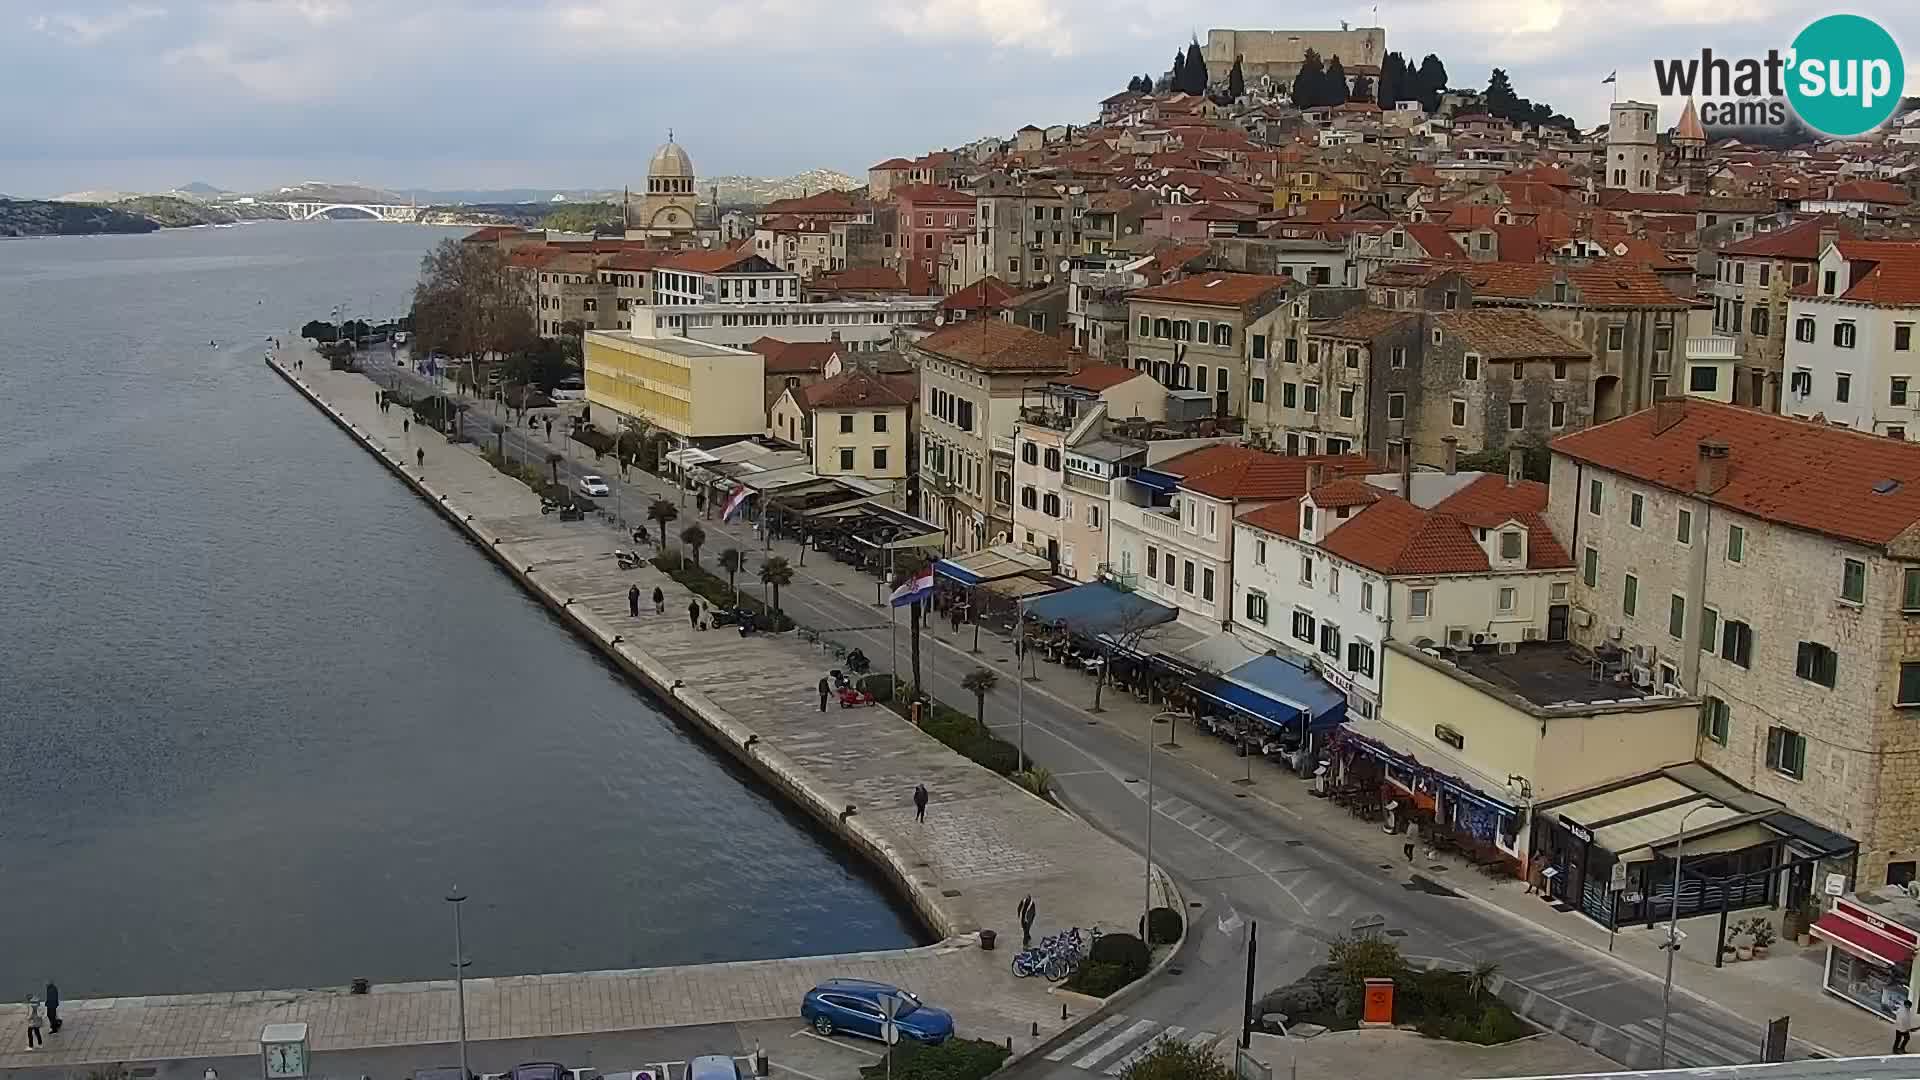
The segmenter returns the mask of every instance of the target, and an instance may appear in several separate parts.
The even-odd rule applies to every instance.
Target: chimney
[[[1446,475],[1454,475],[1457,470],[1458,437],[1449,435],[1442,438],[1444,449],[1444,467]]]
[[[1716,440],[1702,440],[1698,446],[1698,457],[1694,487],[1697,494],[1710,495],[1722,489],[1728,482],[1730,449],[1726,443]]]
[[[1398,442],[1399,450],[1399,491],[1402,498],[1410,502],[1412,501],[1411,481],[1412,466],[1410,448],[1410,440],[1403,439]]]
[[[1653,407],[1654,412],[1652,432],[1656,437],[1673,428],[1684,418],[1685,412],[1684,398],[1664,394],[1655,400]]]
[[[1818,252],[1823,253],[1828,246],[1838,241],[1840,235],[1837,225],[1820,228],[1818,235]]]
[[[1515,486],[1522,480],[1525,460],[1525,450],[1517,447],[1509,449],[1507,465],[1507,483],[1509,487]]]
[[[1306,490],[1309,494],[1321,486],[1322,470],[1322,463],[1315,462],[1307,464],[1306,475]]]

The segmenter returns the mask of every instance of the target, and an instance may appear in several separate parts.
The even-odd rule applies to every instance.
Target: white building
[[[754,304],[797,301],[800,297],[800,276],[784,271],[765,258],[730,250],[686,252],[661,261],[653,271],[654,302],[659,306],[702,304]]]
[[[1494,647],[1567,636],[1573,561],[1542,519],[1547,503],[1546,485],[1477,473],[1420,472],[1334,479],[1317,485],[1305,495],[1242,516],[1235,525],[1233,584],[1235,629],[1266,645],[1314,661],[1326,680],[1346,693],[1352,713],[1371,719],[1382,705],[1381,648],[1394,639],[1422,647]]]
[[[1830,423],[1910,441],[1920,439],[1920,355],[1914,333],[1920,321],[1920,242],[1830,241],[1821,254],[1812,280],[1789,297],[1784,367],[1788,378],[1781,411],[1802,418],[1820,417]]]
[[[837,338],[853,349],[864,351],[892,348],[894,332],[932,320],[940,300],[937,296],[896,300],[757,303],[749,306],[731,303],[705,303],[679,306],[633,307],[631,319],[634,336],[685,336],[712,343],[744,347],[765,336],[788,342],[823,342]]]

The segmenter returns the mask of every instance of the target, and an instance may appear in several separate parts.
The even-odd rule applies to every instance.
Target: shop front
[[[1394,832],[1413,825],[1425,844],[1439,851],[1455,853],[1494,872],[1519,876],[1530,816],[1522,800],[1502,784],[1461,761],[1380,720],[1349,717],[1339,728],[1334,745],[1335,795],[1377,800],[1383,826]],[[1448,739],[1450,729],[1436,724],[1436,739]]]
[[[1891,1020],[1905,1003],[1916,998],[1913,982],[1913,961],[1920,944],[1920,930],[1870,909],[1868,900],[1885,909],[1890,906],[1877,894],[1866,897],[1856,895],[1835,897],[1831,908],[1809,927],[1811,934],[1829,944],[1823,972],[1825,990],[1867,1011]]]

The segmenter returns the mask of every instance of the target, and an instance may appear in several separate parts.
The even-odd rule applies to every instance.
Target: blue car
[[[883,1002],[890,997],[896,999],[895,1022],[901,1037],[932,1045],[942,1043],[953,1035],[954,1027],[951,1013],[926,1004],[910,992],[879,982],[851,979],[831,979],[815,987],[804,996],[800,1016],[820,1035],[825,1036],[840,1032],[882,1041]]]

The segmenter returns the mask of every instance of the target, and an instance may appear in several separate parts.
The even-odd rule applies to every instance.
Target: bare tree
[[[504,254],[495,248],[447,239],[424,256],[414,293],[413,322],[417,350],[477,360],[494,353],[512,353],[530,348],[536,339],[532,306],[525,286],[507,264]]]
[[[1090,712],[1102,712],[1102,688],[1110,678],[1115,657],[1124,653],[1144,654],[1151,642],[1158,638],[1164,623],[1154,605],[1131,606],[1116,620],[1090,636],[1103,661],[1095,681],[1095,694]]]

